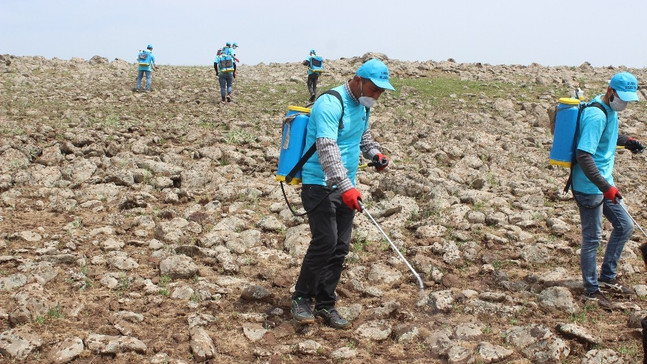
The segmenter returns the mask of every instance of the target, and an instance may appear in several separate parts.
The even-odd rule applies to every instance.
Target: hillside
[[[622,255],[619,271],[640,296],[633,299],[614,297],[615,309],[610,313],[582,299],[579,259],[579,215],[572,197],[560,195],[569,171],[547,164],[552,141],[547,110],[579,85],[588,99],[604,91],[607,80],[624,68],[564,67],[470,64],[447,61],[404,62],[387,59],[396,92],[385,92],[371,114],[372,131],[393,163],[381,174],[368,167],[358,172],[358,185],[368,209],[424,279],[424,291],[367,216],[356,216],[352,245],[338,289],[340,311],[354,323],[351,330],[337,331],[321,324],[300,327],[290,320],[290,293],[310,237],[306,218],[291,216],[275,178],[282,119],[289,105],[307,105],[306,68],[299,63],[240,66],[234,84],[233,103],[221,104],[214,68],[161,66],[153,75],[152,93],[134,93],[136,66],[125,61],[101,58],[64,60],[2,55],[0,59],[0,347],[0,361],[99,363],[191,363],[431,363],[639,363],[642,359],[639,319],[647,315],[645,268],[636,248],[647,240],[637,229]],[[618,150],[614,177],[634,219],[647,228],[645,155]],[[326,71],[320,78],[320,91],[337,86],[351,77],[366,56],[326,61]],[[647,143],[647,104],[643,101],[621,113],[621,131]],[[299,187],[287,187],[288,199],[300,208]],[[630,69],[644,84],[647,70]]]

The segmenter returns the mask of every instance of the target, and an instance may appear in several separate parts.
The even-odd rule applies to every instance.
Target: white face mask
[[[363,95],[363,80],[360,85],[361,90],[360,91],[361,95],[358,99],[359,103],[364,106],[370,108],[378,101],[372,97],[364,96]]]
[[[614,97],[616,96],[614,95],[611,96],[610,105],[611,109],[617,112],[618,111],[622,111],[627,107],[628,103],[622,100],[618,97]]]
[[[370,108],[378,101],[374,99],[375,98],[365,96],[361,96],[358,100],[360,103],[362,105],[366,107]]]

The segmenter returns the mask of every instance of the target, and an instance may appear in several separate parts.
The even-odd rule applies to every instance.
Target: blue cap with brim
[[[393,86],[389,83],[389,71],[387,67],[383,62],[378,59],[371,59],[363,64],[359,67],[356,73],[357,76],[367,79],[374,83],[379,88],[391,90],[395,90]]]
[[[628,72],[622,72],[613,76],[609,83],[609,87],[615,90],[622,101],[628,102],[633,101],[638,101],[637,89],[638,83],[636,77],[632,74]]]

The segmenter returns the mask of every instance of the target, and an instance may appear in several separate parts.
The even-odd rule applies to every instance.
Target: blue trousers
[[[139,70],[138,73],[136,88],[137,90],[141,90],[141,83],[144,73],[146,76],[145,90],[150,90],[151,83],[152,77],[152,71],[143,70]]]
[[[219,76],[219,82],[222,100],[225,100],[225,96],[231,94],[232,92],[233,77],[233,73],[229,72],[224,73],[220,71]]]
[[[582,228],[581,265],[583,283],[586,293],[593,293],[599,290],[597,270],[597,252],[602,236],[602,219],[603,215],[609,220],[613,227],[604,255],[599,278],[606,281],[616,278],[617,265],[624,247],[634,230],[633,222],[630,217],[620,204],[625,204],[621,199],[617,204],[605,199],[602,203],[603,195],[599,194],[585,194],[574,191],[574,196],[578,202]]]

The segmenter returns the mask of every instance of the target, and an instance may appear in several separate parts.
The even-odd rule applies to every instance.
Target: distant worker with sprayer
[[[622,146],[634,153],[641,153],[645,147],[635,139],[619,134],[619,125],[617,113],[625,109],[629,103],[638,101],[637,89],[638,83],[634,74],[622,72],[612,76],[605,93],[594,98],[589,104],[600,104],[595,107],[587,107],[583,109],[577,131],[578,135],[575,152],[576,162],[572,169],[572,184],[573,194],[579,208],[582,230],[581,266],[585,298],[599,302],[599,306],[610,310],[614,306],[603,292],[627,295],[633,295],[634,291],[618,282],[616,269],[623,249],[634,230],[633,222],[623,205],[622,197],[614,183],[613,170],[617,146]],[[613,226],[605,252],[599,278],[597,272],[597,252],[602,236],[602,218],[603,214]]]
[[[360,205],[361,193],[354,187],[361,151],[365,158],[372,159],[379,172],[388,166],[389,159],[381,153],[381,147],[371,136],[369,125],[370,110],[384,90],[395,90],[389,81],[388,67],[379,59],[371,59],[360,66],[352,79],[317,98],[312,108],[306,134],[306,146],[316,145],[316,153],[305,162],[302,169],[302,187],[301,196],[304,209],[308,212],[308,219],[312,238],[302,264],[292,297],[291,314],[297,323],[314,323],[315,316],[323,319],[326,324],[334,328],[347,329],[353,325],[335,310],[336,296],[335,291],[341,275],[343,262],[349,250],[355,210],[362,212]]]
[[[234,61],[234,65],[233,78],[236,78],[236,70],[237,66],[236,63],[240,62],[238,58],[236,58],[235,50],[239,47],[238,46],[237,42],[226,42],[226,44],[220,51],[219,49],[218,55],[222,54],[226,54],[232,56]]]
[[[152,70],[156,70],[157,68],[155,61],[155,57],[152,52],[153,50],[153,46],[149,44],[145,50],[140,51],[137,58],[138,68],[138,73],[135,91],[139,92],[142,91],[141,85],[142,79],[145,74],[146,80],[145,87],[144,91],[148,92],[150,90],[152,78]]]
[[[231,43],[227,42],[225,47],[218,51],[213,63],[214,69],[219,80],[221,99],[221,103],[231,102],[231,95],[233,91],[233,78],[235,73],[236,67],[233,51],[231,47]]]
[[[310,102],[314,101],[316,97],[317,84],[319,76],[323,70],[323,57],[317,56],[315,50],[311,48],[309,57],[302,62],[302,64],[308,66],[308,72],[307,85],[310,95]]]

